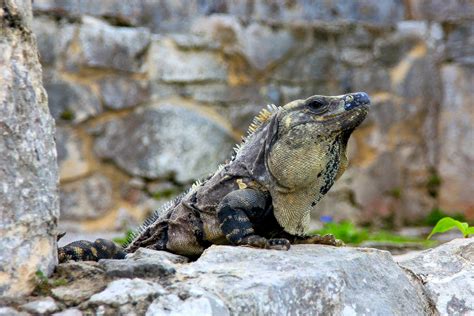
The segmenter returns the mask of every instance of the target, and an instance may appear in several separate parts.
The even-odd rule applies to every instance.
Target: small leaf
[[[474,233],[474,226],[472,226],[468,228],[466,232],[466,236],[469,235],[473,235]]]
[[[464,236],[466,236],[468,228],[469,227],[467,223],[457,221],[450,217],[445,217],[441,219],[440,219],[431,232],[427,238],[428,239],[430,239],[433,234],[445,232],[454,228],[458,228]]]

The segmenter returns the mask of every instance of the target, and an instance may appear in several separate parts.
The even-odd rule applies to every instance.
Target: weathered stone
[[[416,315],[428,314],[429,308],[422,295],[393,260],[388,252],[370,249],[338,248],[316,245],[298,245],[292,247],[289,252],[281,251],[254,249],[244,247],[212,246],[195,262],[179,270],[179,273],[192,278],[182,283],[198,286],[224,301],[231,314],[360,314],[365,313],[385,315],[397,314]]]
[[[258,86],[254,85],[249,85],[231,86],[219,83],[215,83],[206,85],[198,84],[185,86],[180,94],[185,97],[190,97],[199,102],[202,102],[214,104],[223,104],[247,102],[258,98]]]
[[[31,314],[24,312],[17,311],[16,309],[9,307],[0,307],[0,316],[27,316],[31,315]]]
[[[474,191],[474,167],[474,110],[474,90],[474,68],[454,64],[441,67],[444,95],[438,124],[439,154],[440,159],[438,170],[441,183],[439,190],[439,201],[441,209],[453,212],[464,212],[469,218],[474,218],[474,201],[472,195]]]
[[[193,289],[190,294],[188,291],[186,299],[182,299],[178,296],[174,294],[170,294],[158,297],[149,307],[146,314],[147,316],[158,315],[164,315],[168,316],[175,315],[191,315],[214,316],[226,316],[230,315],[229,311],[224,302],[218,297],[202,290]]]
[[[84,175],[90,171],[90,166],[85,156],[85,149],[84,144],[77,132],[70,128],[64,127],[58,127],[55,134],[60,178],[63,181],[71,180]]]
[[[50,314],[58,310],[59,308],[55,301],[51,298],[47,297],[45,298],[27,303],[21,306],[23,309],[29,312],[36,314],[44,315],[45,314]]]
[[[58,178],[54,140],[54,124],[47,107],[47,97],[42,84],[41,71],[34,37],[30,31],[31,19],[31,2],[11,0],[3,3],[0,11],[0,167],[0,296],[16,296],[25,295],[32,291],[35,285],[33,281],[35,272],[41,269],[47,276],[51,273],[57,260],[55,228],[59,212],[57,192]]]
[[[105,268],[107,276],[111,277],[126,278],[156,278],[169,276],[175,273],[176,271],[172,264],[165,263],[165,260],[158,260],[147,258],[140,258],[142,259],[128,260],[101,260],[100,264]]]
[[[51,114],[58,123],[72,122],[75,124],[81,123],[91,117],[94,117],[102,111],[99,99],[97,97],[88,86],[63,80],[53,79],[53,81],[45,83],[45,88],[48,94],[48,101]]]
[[[111,120],[106,125],[104,134],[97,138],[95,145],[95,150],[99,157],[111,159],[120,167],[132,175],[150,178],[167,177],[174,175],[177,181],[185,183],[204,176],[212,172],[220,162],[229,157],[234,141],[230,133],[225,126],[202,113],[196,108],[191,106],[184,107],[177,103],[164,102],[138,109],[125,119]]]
[[[105,273],[100,265],[95,262],[76,262],[72,261],[58,265],[54,276],[60,280],[66,280],[67,284],[55,287],[51,289],[53,297],[67,304],[76,305],[88,299],[93,295],[103,290],[107,284]]]
[[[203,34],[208,38],[218,42],[225,47],[242,53],[253,66],[260,70],[266,69],[266,67],[280,59],[287,54],[296,43],[295,39],[290,31],[282,28],[272,28],[266,25],[258,23],[252,23],[247,26],[243,27],[235,17],[219,15],[199,19],[193,26],[193,31]]]
[[[138,248],[134,253],[128,254],[126,258],[130,260],[135,261],[144,259],[148,259],[153,260],[157,262],[162,262],[166,264],[179,264],[186,263],[190,260],[186,257],[174,254],[164,251],[159,251],[146,248]]]
[[[385,0],[380,1],[375,0],[353,1],[348,2],[343,0],[331,1],[317,1],[315,2],[302,0],[290,2],[270,2],[262,0],[257,0],[251,13],[251,17],[258,20],[264,20],[290,23],[299,22],[304,22],[308,23],[317,20],[328,22],[366,22],[378,25],[390,25],[399,20],[403,19],[405,8],[399,1]],[[234,3],[228,11],[233,12],[238,5]],[[244,17],[248,17],[248,10],[244,10]],[[240,3],[240,6],[244,6],[244,2]]]
[[[150,42],[150,34],[148,30],[144,28],[137,28],[117,27],[111,26],[97,19],[90,17],[82,17],[83,23],[79,31],[79,45],[81,49],[80,56],[77,57],[77,62],[81,65],[90,67],[105,68],[109,68],[132,72],[142,72],[143,58],[144,53]]]
[[[319,46],[309,53],[298,54],[288,60],[277,68],[273,74],[273,78],[282,82],[291,82],[300,83],[306,81],[327,81],[335,75],[336,58],[334,57],[335,52],[325,44],[320,44]],[[323,95],[325,93],[317,91]]]
[[[135,278],[136,279],[121,279],[110,282],[104,291],[93,295],[88,302],[96,305],[103,304],[118,306],[130,303],[137,303],[138,301],[149,300],[157,297],[166,293],[162,286],[153,282]]]
[[[414,34],[404,34],[396,33],[386,38],[381,38],[375,41],[374,46],[374,54],[378,61],[380,61],[383,65],[387,67],[391,67],[395,65],[401,61],[407,54],[411,50],[418,44],[422,42],[420,38]]]
[[[178,47],[184,49],[216,49],[220,46],[215,42],[203,36],[195,34],[170,34],[170,37],[177,46]]]
[[[409,0],[409,6],[410,10],[409,13],[412,18],[424,20],[445,21],[451,21],[468,20],[474,18],[474,4],[472,1],[458,0],[445,1],[441,0],[433,0],[429,1],[419,0]]]
[[[60,193],[61,219],[71,219],[80,220],[100,217],[110,209],[113,203],[112,192],[112,187],[110,181],[106,176],[99,174],[94,174],[94,175],[74,182],[62,185]]]
[[[70,308],[60,312],[52,314],[52,316],[81,316],[84,314],[78,309],[74,308]]]
[[[59,24],[53,20],[46,17],[34,17],[32,30],[36,36],[41,65],[48,65],[53,64],[63,55],[71,41],[72,41],[75,29],[75,25],[60,23]]]
[[[462,64],[474,65],[474,24],[471,20],[470,22],[459,25],[454,27],[454,29],[448,35],[446,43],[446,57],[449,59]],[[472,6],[474,16],[474,3]]]
[[[49,13],[67,15],[78,17],[82,15],[87,15],[107,17],[121,24],[130,24],[134,25],[139,23],[144,12],[143,1],[137,1],[125,2],[114,0],[93,1],[87,0],[64,1],[60,0],[35,0],[33,3],[33,8],[36,13]]]
[[[437,312],[441,315],[468,315],[474,313],[474,301],[473,297],[474,289],[474,238],[457,239],[433,249],[423,251],[412,259],[402,260],[399,263],[402,267],[410,271],[414,276],[416,281],[420,282],[423,286],[425,293],[431,301]]]
[[[148,100],[150,96],[149,82],[142,80],[136,80],[120,76],[109,76],[99,81],[101,95],[105,106],[110,109],[115,110],[133,107]]]
[[[161,39],[157,39],[152,42],[149,54],[149,63],[148,67],[150,77],[154,80],[161,80],[167,82],[187,82],[210,81],[223,81],[227,79],[227,70],[225,65],[216,52],[204,51],[195,51],[179,50],[171,40]]]

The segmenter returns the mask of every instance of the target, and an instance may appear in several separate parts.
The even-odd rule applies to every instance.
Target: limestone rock
[[[59,24],[51,19],[44,17],[36,17],[33,21],[33,25],[32,29],[37,38],[37,42],[40,59],[42,65],[50,65],[55,63],[62,57],[73,38],[74,32],[76,28],[74,25],[62,23]]]
[[[144,60],[143,55],[150,41],[150,34],[148,30],[144,28],[137,28],[117,27],[111,26],[97,19],[90,17],[82,17],[83,24],[80,28],[79,35],[79,45],[81,48],[81,53],[77,56],[78,64],[90,67],[107,68],[132,72],[141,72]]]
[[[444,97],[440,113],[438,136],[440,140],[440,149],[439,176],[441,180],[441,185],[439,191],[439,201],[442,208],[449,211],[462,212],[471,217],[474,215],[474,201],[472,197],[474,190],[474,184],[472,180],[474,176],[474,110],[474,93],[472,88],[474,84],[474,68],[454,64],[443,66],[441,73],[444,89]]]
[[[0,307],[0,316],[27,316],[31,315],[31,314],[24,312],[20,312],[13,308],[9,307]]]
[[[112,159],[116,164],[130,174],[147,178],[168,177],[173,174],[178,182],[185,183],[204,176],[214,171],[218,164],[229,158],[234,141],[229,131],[219,123],[193,107],[185,107],[175,102],[165,102],[138,109],[125,119],[110,120],[105,126],[105,133],[98,137],[95,146],[96,153],[102,158]]]
[[[225,64],[221,61],[216,53],[211,51],[191,51],[179,50],[172,41],[168,40],[158,39],[153,41],[150,50],[150,58],[148,67],[150,77],[154,80],[161,80],[167,82],[187,82],[212,81],[223,81],[227,79],[227,70]]]
[[[181,299],[177,294],[170,294],[161,296],[154,300],[152,304],[149,306],[146,314],[147,316],[160,315],[164,315],[168,316],[175,315],[189,315],[212,316],[229,316],[230,314],[228,309],[223,301],[216,296],[204,291],[193,288],[190,292],[186,292],[185,299]]]
[[[60,193],[61,219],[74,219],[78,220],[95,218],[99,217],[108,211],[113,206],[112,187],[110,180],[105,176],[101,174],[95,174],[90,177],[62,185]]]
[[[135,278],[136,279],[121,279],[113,281],[109,284],[105,290],[92,296],[88,302],[94,304],[105,304],[114,306],[118,306],[130,303],[135,303],[138,301],[151,299],[166,293],[162,286],[153,282]]]
[[[108,76],[105,78],[101,79],[99,83],[102,98],[106,107],[113,110],[123,109],[133,107],[148,100],[150,95],[149,82],[142,80],[136,80],[120,76]]]
[[[152,278],[168,276],[174,274],[176,271],[172,264],[168,264],[164,262],[148,258],[141,258],[143,259],[127,260],[101,260],[100,262],[109,277],[130,278]]]
[[[58,127],[56,130],[56,144],[60,178],[63,181],[71,180],[86,174],[90,171],[90,166],[85,156],[85,149],[84,144],[78,133],[72,129],[67,127]]]
[[[296,44],[296,40],[290,30],[282,28],[272,28],[264,24],[258,23],[251,23],[250,25],[243,27],[234,16],[216,15],[210,17],[202,18],[193,24],[193,31],[202,34],[216,42],[220,42],[220,44],[228,49],[238,51],[244,55],[251,64],[259,70],[263,70],[268,66],[285,56]]]
[[[23,305],[22,306],[23,309],[29,312],[36,314],[44,315],[45,314],[50,314],[58,310],[59,308],[55,301],[52,298],[48,297],[46,298],[30,302]]]
[[[183,256],[164,251],[159,251],[146,248],[139,248],[133,253],[127,255],[126,258],[130,260],[135,261],[145,259],[150,259],[156,262],[162,262],[166,264],[179,264],[186,263],[190,260],[188,258]]]
[[[402,267],[412,272],[415,276],[423,285],[426,294],[441,315],[466,315],[474,313],[474,301],[473,297],[474,289],[474,238],[456,239],[433,249],[426,250],[411,259],[403,260],[399,262]]]
[[[70,309],[63,310],[63,311],[52,314],[52,316],[81,316],[84,314],[78,309],[74,308],[70,308]]]
[[[316,245],[297,245],[290,248],[289,252],[283,251],[265,250],[242,247],[212,246],[196,261],[178,271],[189,278],[184,284],[198,285],[204,290],[215,295],[225,302],[230,314],[241,315],[250,313],[255,314],[357,314],[364,313],[386,315],[394,314],[407,315],[421,315],[429,313],[428,307],[422,296],[408,278],[393,260],[388,252],[371,249],[339,248]]]
[[[474,24],[471,20],[470,22],[455,26],[453,30],[448,34],[446,45],[446,52],[447,58],[459,63],[474,66]],[[474,3],[472,7],[474,18]]]
[[[49,275],[52,271],[57,260],[56,247],[55,226],[59,215],[57,191],[58,177],[56,162],[56,151],[53,137],[54,133],[54,124],[47,107],[47,97],[42,84],[41,71],[34,37],[29,28],[31,24],[31,3],[27,1],[10,0],[5,2],[0,10],[0,179],[0,296],[16,296],[28,294],[34,287],[33,279],[36,271],[40,270]]]
[[[88,86],[54,78],[52,81],[45,82],[45,88],[48,94],[49,107],[51,114],[57,122],[63,123],[70,122],[77,124],[97,115],[102,111],[99,99],[91,90]]]
[[[422,0],[410,0],[411,14],[415,19],[424,19],[432,21],[455,21],[473,19],[474,17],[474,4],[472,1],[456,0],[449,1],[437,0],[426,1]]]

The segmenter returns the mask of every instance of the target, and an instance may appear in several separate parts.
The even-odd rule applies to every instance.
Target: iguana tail
[[[101,259],[124,259],[126,254],[126,253],[122,247],[116,245],[113,241],[104,239],[97,239],[93,242],[82,240],[72,242],[63,247],[58,247],[58,255],[59,263],[65,262],[70,260],[77,261],[98,261]]]

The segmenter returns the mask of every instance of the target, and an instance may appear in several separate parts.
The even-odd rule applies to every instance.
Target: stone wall
[[[474,5],[469,1],[416,0],[310,1],[217,0],[211,1],[123,1],[113,0],[97,1],[35,0],[34,30],[37,36],[51,112],[59,125],[56,134],[61,180],[61,223],[66,230],[120,229],[137,223],[152,210],[227,159],[255,113],[266,103],[282,105],[288,101],[316,94],[341,94],[351,91],[366,91],[371,95],[374,106],[369,118],[353,136],[349,147],[351,167],[319,207],[315,220],[322,214],[361,222],[406,224],[420,221],[435,207],[474,218],[473,151]]]

